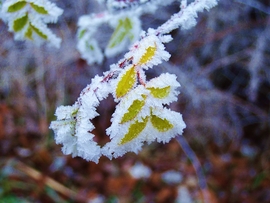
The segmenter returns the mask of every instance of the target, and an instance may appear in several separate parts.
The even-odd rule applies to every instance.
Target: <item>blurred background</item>
[[[139,154],[129,153],[120,158],[112,160],[103,157],[98,164],[61,154],[61,146],[55,144],[52,131],[48,129],[50,122],[55,119],[54,114],[56,107],[60,105],[72,105],[84,87],[91,82],[91,78],[109,69],[109,65],[117,62],[125,53],[120,54],[113,58],[106,58],[102,65],[89,65],[81,59],[76,47],[77,19],[82,15],[101,11],[105,9],[94,0],[88,1],[56,0],[54,2],[65,11],[57,24],[49,25],[53,32],[63,39],[60,50],[43,46],[37,47],[28,42],[14,41],[13,34],[8,32],[7,25],[0,21],[0,173],[0,203],[26,202],[37,203],[75,203],[79,202],[100,203],[172,203],[182,203],[203,202],[202,191],[198,184],[197,176],[189,159],[175,139],[166,145],[154,143],[145,146]],[[270,201],[270,2],[266,0],[220,0],[218,5],[208,12],[200,13],[196,27],[186,31],[176,30],[171,33],[174,40],[165,46],[172,56],[170,61],[148,71],[147,77],[151,78],[165,72],[176,74],[181,86],[179,100],[172,105],[173,109],[182,113],[187,126],[183,134],[200,161],[208,186],[203,193],[208,195],[208,203],[266,203]],[[110,124],[110,118],[115,105],[110,96],[98,109],[101,115],[93,120],[96,126],[95,132],[101,145],[107,141],[105,130]],[[180,4],[174,3],[155,11],[159,14],[146,14],[141,17],[144,31],[149,27],[156,28],[178,10]],[[101,28],[97,37],[105,44],[109,39],[107,31],[110,27]]]

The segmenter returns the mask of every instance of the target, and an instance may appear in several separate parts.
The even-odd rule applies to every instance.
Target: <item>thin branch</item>
[[[34,169],[19,161],[16,161],[15,167],[24,173],[37,181],[43,181],[45,185],[46,185],[63,195],[77,201],[82,201],[82,197],[79,197],[77,193],[74,191],[66,187],[60,183],[49,177],[44,175],[40,172]]]
[[[257,0],[256,1],[254,0],[236,0],[237,2],[247,5],[263,12],[270,15],[270,8],[265,6]]]
[[[198,183],[203,195],[204,202],[206,203],[210,203],[210,198],[208,193],[207,192],[207,182],[205,178],[205,176],[202,170],[202,167],[196,155],[189,145],[184,137],[185,136],[180,135],[176,137],[176,138],[180,145],[182,149],[187,156],[190,160],[194,168],[198,178]]]

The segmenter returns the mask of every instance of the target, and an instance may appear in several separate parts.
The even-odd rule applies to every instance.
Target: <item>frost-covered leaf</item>
[[[86,60],[88,64],[92,64],[96,62],[96,63],[100,64],[103,60],[103,54],[99,46],[97,41],[92,37],[90,33],[89,33],[85,30],[81,30],[83,31],[79,32],[79,41],[77,45],[77,48],[80,53],[81,53],[81,57]]]
[[[178,81],[177,82],[176,77],[174,74],[164,73],[166,74],[162,74],[158,77],[152,79],[146,84],[146,88],[151,91],[150,92],[152,97],[157,100],[163,104],[169,104],[172,102],[177,101],[177,97],[179,93],[177,90],[178,87],[180,87],[180,85]]]
[[[48,39],[48,36],[41,31],[41,30],[34,26],[30,23],[30,27],[37,35],[46,40]]]
[[[81,39],[82,39],[82,38],[87,31],[86,29],[82,29],[79,31],[78,38]]]
[[[173,128],[174,127],[167,119],[163,119],[155,115],[151,115],[151,118],[150,119],[153,126],[160,132],[165,132]]]
[[[24,1],[20,1],[16,2],[16,3],[9,6],[7,10],[7,11],[11,13],[16,12],[22,9],[26,4],[26,2]]]
[[[106,56],[110,57],[115,55],[121,52],[128,47],[129,44],[134,42],[138,38],[141,27],[139,17],[137,13],[129,12],[122,12],[118,15],[117,15],[113,18],[111,18],[110,23],[111,25],[114,29],[114,31],[105,50],[105,52]]]
[[[26,16],[23,16],[19,18],[14,20],[13,25],[13,30],[16,32],[20,31],[27,25],[28,19],[28,15],[24,15]]]
[[[112,35],[108,44],[108,48],[113,48],[121,43],[127,37],[128,37],[129,32],[132,28],[132,24],[130,19],[128,18],[124,18],[126,19],[119,19],[119,22],[117,26]]]
[[[151,110],[151,115],[150,122],[152,126],[153,130],[152,129],[153,132],[148,134],[146,140],[146,141],[151,142],[155,140],[159,142],[167,143],[168,142],[174,137],[182,134],[183,130],[186,126],[184,122],[181,114],[179,113],[163,107],[152,107]]]
[[[156,46],[151,46],[147,47],[144,53],[141,57],[138,63],[139,65],[143,65],[147,63],[152,60],[155,55],[157,48]]]
[[[45,40],[49,39],[48,38],[48,36],[41,31],[41,30],[34,26],[30,23],[29,24],[28,28],[25,34],[25,37],[31,40],[35,40],[33,38],[33,32],[34,32],[40,37]]]
[[[29,40],[33,40],[32,34],[33,34],[31,27],[29,26],[25,34],[25,38],[28,38]]]
[[[135,118],[141,110],[143,107],[145,103],[145,99],[141,100],[137,100],[139,99],[135,100],[134,100],[130,107],[128,109],[127,114],[126,112],[122,118],[121,123],[124,123],[129,121]]]
[[[48,0],[9,0],[4,2],[1,11],[1,18],[8,22],[9,31],[14,32],[14,38],[17,40],[22,40],[26,39],[30,40],[38,45],[43,44],[41,43],[48,42],[52,45],[56,47],[60,46],[61,39],[55,36],[47,26],[47,23],[52,22],[56,22],[57,18],[63,13],[63,10],[59,8]]]
[[[132,124],[130,126],[128,130],[128,133],[124,135],[124,136],[121,140],[119,144],[122,145],[126,143],[131,141],[137,137],[144,129],[145,128],[148,121],[148,117],[144,118],[141,122],[137,120]]]
[[[118,83],[117,82],[116,91],[116,97],[118,98],[122,97],[128,93],[134,85],[137,79],[137,74],[135,66],[131,66],[131,67],[124,71],[124,72],[120,77],[120,79]]]
[[[149,89],[153,97],[161,99],[167,97],[169,95],[171,87],[169,86],[161,88],[150,87],[146,89]]]
[[[37,4],[31,3],[30,2],[31,7],[37,12],[41,14],[48,14],[48,12],[44,7],[36,5]]]
[[[130,51],[124,57],[128,59],[131,58],[133,59],[133,63],[140,66],[145,69],[147,69],[159,64],[164,60],[166,61],[170,58],[170,54],[166,51],[165,52],[165,47],[162,42],[160,38],[153,34],[145,36],[144,35],[143,39],[138,42],[134,44]]]

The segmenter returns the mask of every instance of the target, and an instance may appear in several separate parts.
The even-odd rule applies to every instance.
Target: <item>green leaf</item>
[[[30,3],[31,7],[37,12],[41,14],[45,14],[44,15],[48,14],[48,11],[44,9],[46,8],[33,4],[35,3]]]
[[[25,34],[25,37],[31,40],[33,40],[32,35],[32,31],[31,26],[29,26]]]
[[[170,86],[166,86],[168,87],[161,88],[157,88],[151,87],[146,89],[150,90],[151,93],[153,97],[160,99],[165,98],[169,95],[170,91]]]
[[[116,97],[118,98],[122,97],[128,93],[133,86],[136,81],[137,77],[136,78],[137,74],[136,71],[135,66],[133,66],[125,72],[118,83],[116,89]]]
[[[78,38],[81,39],[83,37],[87,30],[85,29],[84,29],[80,31]]]
[[[154,127],[159,131],[161,132],[165,132],[173,128],[174,127],[167,119],[163,119],[157,116],[152,114],[151,117],[151,122]]]
[[[124,18],[126,19],[120,19],[118,24],[116,28],[109,41],[108,46],[109,48],[113,48],[120,44],[128,35],[129,34],[131,29],[132,29],[132,23],[130,19],[128,18]]]
[[[145,103],[145,99],[142,100],[134,100],[130,107],[128,108],[128,112],[124,114],[123,119],[122,117],[121,124],[122,124],[131,120],[135,118],[141,110]],[[143,97],[145,98],[145,96]]]
[[[48,39],[48,36],[46,34],[42,33],[43,32],[36,27],[31,24],[30,25],[33,31],[35,31],[37,35],[38,35],[42,38],[46,40]]]
[[[137,120],[131,125],[130,126],[128,132],[121,140],[119,144],[121,145],[131,141],[137,137],[138,137],[138,136],[144,129],[145,128],[148,121],[148,117],[147,117],[145,118],[144,118],[142,122],[140,122]]]
[[[95,49],[93,45],[87,41],[86,44],[86,46],[89,50],[94,51]]]
[[[33,40],[33,30],[37,35],[46,40],[48,39],[47,35],[44,34],[44,32],[43,34],[41,30],[34,26],[30,23],[30,24],[25,34],[25,37],[31,40]]]
[[[26,4],[26,2],[24,1],[20,1],[16,3],[9,6],[7,12],[14,13],[12,12],[16,12],[22,9]]]
[[[26,15],[22,17],[14,20],[13,28],[14,32],[17,32],[23,29],[27,23],[28,21],[28,15]]]

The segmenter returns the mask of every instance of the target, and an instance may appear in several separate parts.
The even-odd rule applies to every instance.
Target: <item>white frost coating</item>
[[[99,101],[100,101],[108,97],[108,96],[112,91],[112,87],[110,83],[103,81],[104,78],[97,75],[91,80],[91,87],[94,91],[95,89],[95,95]],[[104,75],[109,74],[109,72],[105,72]]]
[[[77,48],[81,55],[81,59],[82,58],[86,60],[88,64],[92,64],[96,62],[97,64],[101,64],[103,60],[104,57],[101,49],[98,44],[98,43],[92,36],[89,32],[87,32],[81,37],[77,44]]]
[[[63,10],[58,7],[53,3],[49,2],[51,1],[43,0],[27,0],[27,1],[36,5],[44,8],[48,13],[49,14],[44,14],[40,15],[40,18],[46,23],[53,22],[51,23],[56,23],[56,20],[57,22],[59,16],[63,14]],[[37,13],[35,14],[40,14],[33,9],[30,11]]]
[[[165,0],[167,1],[161,0],[136,0],[138,1],[130,0],[123,1],[113,0],[108,0],[107,2],[107,6],[108,10],[112,11],[112,12],[121,10],[122,9],[139,9],[146,13],[153,12],[160,6],[164,6],[169,4],[173,2],[175,0]]]
[[[77,48],[80,53],[82,58],[86,60],[88,64],[92,64],[94,63],[101,64],[104,58],[102,51],[99,45],[98,44],[97,40],[94,39],[94,35],[95,35],[99,26],[103,23],[107,22],[110,18],[111,17],[108,13],[104,12],[104,13],[88,15],[84,15],[79,18],[78,24],[79,28],[77,34],[78,42],[77,44]]]
[[[162,63],[162,60],[168,61],[170,57],[170,54],[166,51],[165,50],[165,46],[163,45],[158,37],[154,35],[150,35],[149,36],[145,36],[142,40],[138,41],[133,45],[131,49],[125,56],[126,59],[133,58],[133,64],[139,65],[143,68],[147,70],[148,68],[152,68],[155,65]],[[146,63],[140,64],[140,60],[144,57],[148,49],[149,48],[154,48],[155,50],[154,55],[149,58]]]
[[[92,119],[99,115],[96,111],[96,108],[99,104],[101,100],[107,97],[110,90],[109,85],[103,82],[103,78],[98,76],[92,79],[92,83],[83,89],[77,102],[72,106],[61,106],[57,108],[56,113],[57,120],[51,123],[50,127],[55,133],[55,139],[57,144],[64,144],[62,149],[64,154],[72,154],[72,156],[79,156],[89,161],[93,161],[97,163],[101,155],[101,148],[93,139],[95,135],[91,133],[95,127],[91,122]]]
[[[177,28],[181,27],[183,30],[188,29],[196,25],[196,21],[197,15],[198,12],[202,12],[204,9],[208,10],[217,5],[217,0],[197,0],[185,6],[187,2],[182,1],[182,5],[184,5],[179,12],[175,14],[168,20],[156,30],[156,34],[166,34]]]
[[[70,154],[74,157],[79,156],[87,160],[96,162],[97,164],[99,158],[101,155],[100,148],[93,140],[94,135],[90,133],[94,128],[94,127],[90,121],[89,118],[95,117],[97,114],[92,108],[86,107],[85,109],[85,105],[79,106],[77,102],[72,106],[61,106],[57,108],[56,112],[57,120],[51,123],[50,127],[55,133],[55,139],[57,144],[63,144],[62,150],[64,154]],[[89,110],[93,111],[88,116]]]
[[[64,154],[71,154],[73,157],[78,155],[76,144],[77,146],[77,137],[74,136],[75,134],[76,117],[78,109],[77,103],[72,106],[62,106],[58,107],[55,114],[58,120],[51,122],[50,129],[53,129],[55,134],[55,140],[57,144],[61,144],[63,145],[62,150]]]
[[[106,23],[112,16],[106,12],[101,13],[97,14],[85,15],[81,16],[78,21],[78,25],[80,28],[92,30],[92,29],[96,29],[101,23]],[[93,27],[90,27],[91,26]]]
[[[146,166],[139,162],[136,163],[136,164],[129,169],[129,172],[132,177],[136,179],[148,178],[150,177],[152,172],[150,168]]]
[[[8,9],[13,5],[21,0],[8,0],[4,2],[4,3],[1,9],[1,18],[8,23],[9,29],[10,32],[14,32],[14,36],[15,40],[22,40],[26,39],[30,40],[34,42],[38,45],[40,45],[46,41],[48,41],[51,46],[58,48],[60,47],[61,39],[54,35],[51,31],[46,24],[49,23],[55,23],[61,14],[62,16],[63,10],[59,8],[54,4],[46,0],[25,0],[26,4],[24,7],[17,11],[13,12],[9,12]],[[18,19],[27,15],[28,19],[25,25],[22,29],[18,30],[14,30],[14,22]],[[30,26],[34,26],[37,29],[44,35],[46,35],[46,38],[41,37],[38,33],[32,30],[32,35],[30,39],[26,37],[27,30],[33,28]],[[40,8],[46,10],[47,14],[40,13],[35,10],[33,6],[36,6]]]

